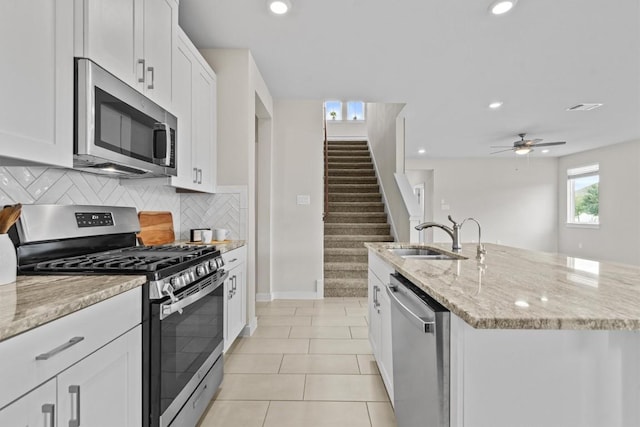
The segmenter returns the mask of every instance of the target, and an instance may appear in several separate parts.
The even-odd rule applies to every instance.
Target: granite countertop
[[[242,240],[226,240],[222,242],[214,241],[207,245],[213,245],[223,253],[239,248],[246,245],[246,241]],[[187,240],[178,240],[174,243],[177,245],[206,245],[203,243],[198,242],[194,243]]]
[[[364,243],[370,250],[377,254],[400,273],[474,328],[485,329],[558,329],[581,330],[640,330],[640,267],[609,262],[600,262],[556,254],[533,251],[491,244],[485,244],[487,253],[482,263],[476,260],[476,244],[465,243],[461,254],[466,260],[430,260],[404,259],[391,253],[388,248],[423,246],[419,245],[396,243]],[[450,250],[450,244],[434,244],[429,246],[443,252]]]
[[[2,341],[89,306],[139,286],[146,282],[146,276],[105,276],[99,275],[85,276],[35,275],[33,276],[18,276],[15,283],[0,285],[0,341]]]

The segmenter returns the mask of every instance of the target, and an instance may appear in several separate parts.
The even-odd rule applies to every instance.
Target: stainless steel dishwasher
[[[450,423],[450,312],[430,297],[404,277],[396,273],[391,275],[390,284],[387,289],[391,302],[394,402],[395,413],[398,427],[448,427]]]

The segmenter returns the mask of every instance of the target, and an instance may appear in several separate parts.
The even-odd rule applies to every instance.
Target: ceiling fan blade
[[[490,146],[490,148],[512,148],[514,147],[510,145],[508,146],[504,145],[506,146]]]
[[[549,146],[561,145],[566,144],[566,141],[557,141],[559,142],[555,142],[541,143],[533,145],[534,146],[536,147]]]
[[[489,153],[492,154],[490,155],[495,154],[509,151],[513,151],[513,148],[507,148],[509,149],[501,150]]]

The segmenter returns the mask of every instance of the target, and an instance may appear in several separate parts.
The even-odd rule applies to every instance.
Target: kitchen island
[[[447,252],[447,245],[432,245],[434,249],[458,259],[429,260],[399,257],[388,249],[415,245],[392,243],[366,243],[369,250],[370,278],[377,268],[380,286],[390,283],[386,273],[396,271],[450,311],[450,419],[453,426],[640,426],[640,267],[594,261],[495,245],[486,245],[487,254],[481,262],[476,259],[476,245],[465,244],[460,254]],[[393,375],[389,373],[387,387],[393,389]]]

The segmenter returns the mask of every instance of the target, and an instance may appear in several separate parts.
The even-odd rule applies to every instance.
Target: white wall
[[[276,100],[274,104],[273,179],[273,258],[273,298],[313,298],[317,296],[316,280],[321,280],[323,275],[323,223],[322,218],[324,198],[323,193],[323,113],[321,101]],[[310,205],[297,205],[297,195],[310,195]]]
[[[366,103],[367,129],[369,144],[377,169],[378,178],[385,198],[387,212],[392,226],[392,232],[398,241],[409,241],[409,215],[395,180],[394,173],[404,171],[396,169],[399,163],[396,140],[397,136],[397,119],[400,112],[404,108],[404,104]]]
[[[218,97],[218,136],[217,181],[218,185],[237,186],[246,184],[248,205],[247,218],[247,307],[248,320],[253,326],[255,319],[256,264],[257,256],[256,233],[256,187],[255,183],[256,157],[256,145],[255,141],[256,129],[256,96],[261,100],[264,115],[273,117],[273,100],[249,50],[245,49],[202,49],[201,54],[217,73]]]
[[[640,141],[635,141],[584,152],[560,158],[558,165],[558,210],[559,232],[559,251],[574,256],[636,264],[640,264]],[[582,228],[566,225],[567,209],[567,186],[566,173],[567,169],[599,162],[600,181],[599,186],[599,212],[600,224],[598,228]]]
[[[459,222],[468,217],[475,217],[482,226],[482,238],[484,242],[496,243],[523,248],[555,252],[557,247],[557,160],[552,158],[547,159],[521,158],[512,157],[491,159],[407,159],[407,170],[433,170],[433,221],[449,225],[447,214]],[[477,228],[472,222],[462,227],[462,242],[476,242],[478,237]],[[433,240],[439,242],[450,242],[450,237],[440,230],[433,230]]]
[[[329,140],[367,140],[367,126],[365,121],[336,121],[328,119],[327,122],[327,136]]]

